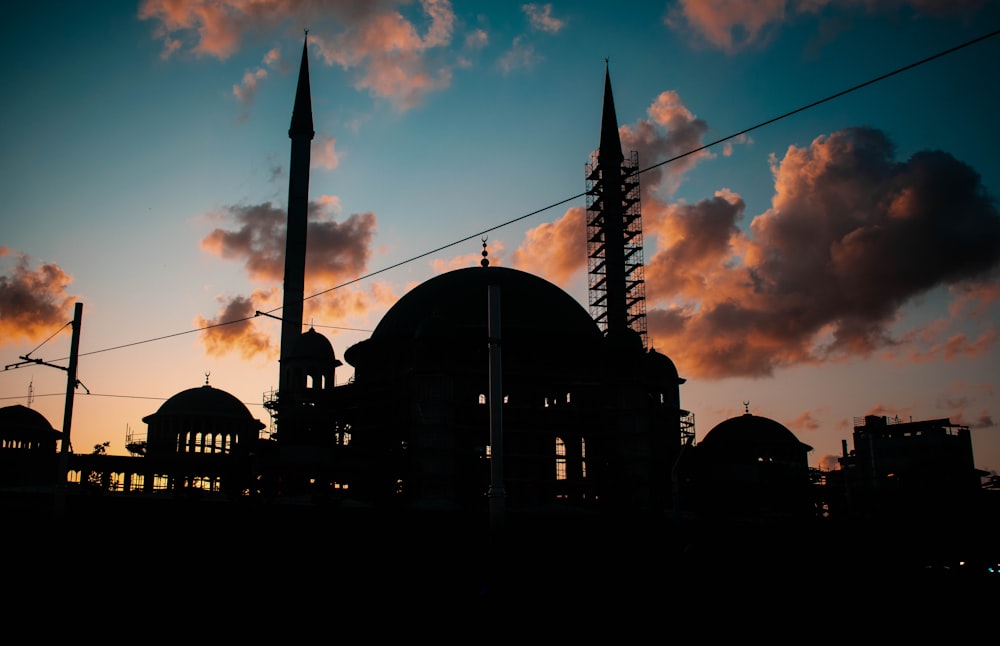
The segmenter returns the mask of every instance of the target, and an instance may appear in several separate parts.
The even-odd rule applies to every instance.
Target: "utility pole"
[[[67,386],[65,402],[60,455],[56,486],[56,496],[55,503],[57,517],[64,512],[69,464],[69,457],[71,450],[71,431],[74,397],[77,381],[77,371],[80,335],[82,322],[82,302],[76,301],[75,306],[74,319],[72,325],[72,336],[69,363],[67,370]]]

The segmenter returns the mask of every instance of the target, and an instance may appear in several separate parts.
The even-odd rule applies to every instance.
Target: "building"
[[[839,460],[840,467],[830,484],[838,493],[833,499],[834,510],[840,513],[866,516],[939,515],[944,513],[951,514],[964,510],[985,494],[980,481],[989,474],[975,468],[970,430],[968,426],[953,423],[948,419],[902,421],[898,418],[869,415],[854,420],[853,450],[848,451],[845,440],[843,455]]]
[[[684,509],[712,517],[762,519],[802,519],[816,517],[820,512],[818,489],[813,483],[807,457],[812,447],[802,442],[786,427],[775,420],[751,414],[747,403],[747,410],[743,415],[730,418],[719,423],[695,446],[683,456],[680,468],[682,472],[681,504]]]

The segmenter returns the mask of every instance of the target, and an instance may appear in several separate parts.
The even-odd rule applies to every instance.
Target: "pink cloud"
[[[935,15],[942,18],[951,15],[965,16],[984,5],[983,0],[955,0],[948,2],[933,0],[813,0],[758,0],[752,3],[741,0],[679,0],[667,13],[664,23],[679,33],[690,36],[698,41],[731,53],[750,47],[764,45],[781,26],[804,14],[817,14],[826,9],[847,13],[858,11],[886,13],[898,12]],[[820,38],[831,25],[829,20],[818,28]]]
[[[334,170],[339,164],[340,156],[335,150],[335,138],[331,136],[321,135],[313,142],[311,155],[312,165],[315,167],[320,167],[329,170]]]
[[[387,98],[399,109],[407,109],[419,104],[427,93],[449,86],[451,78],[450,67],[428,60],[429,53],[450,43],[455,19],[449,0],[421,0],[412,17],[404,16],[402,9],[410,10],[413,4],[405,0],[384,0],[360,3],[352,0],[256,0],[251,3],[240,0],[143,0],[137,17],[154,22],[153,37],[164,42],[163,58],[168,58],[186,48],[196,55],[225,59],[240,50],[244,40],[265,33],[284,30],[299,33],[303,25],[310,25],[309,40],[321,53],[327,63],[358,70],[354,85],[378,97]],[[237,88],[242,95],[252,94],[253,83],[260,80],[257,70],[250,70]],[[417,30],[416,23],[427,24],[422,34]],[[265,55],[265,66],[271,60]]]
[[[565,25],[564,21],[553,16],[551,3],[541,4],[529,3],[522,6],[522,10],[529,19],[529,23],[533,29],[546,32],[555,33],[559,32]]]

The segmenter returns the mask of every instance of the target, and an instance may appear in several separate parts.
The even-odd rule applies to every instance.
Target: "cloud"
[[[687,154],[703,146],[703,139],[708,130],[707,124],[693,115],[674,90],[660,93],[647,110],[648,119],[640,119],[633,125],[622,126],[619,130],[624,151],[636,150],[641,168],[649,168],[657,163],[669,160],[674,161],[642,173],[641,184],[643,201],[657,193],[673,194],[684,175],[688,172],[701,160],[713,158],[713,154],[706,150]]]
[[[376,216],[372,213],[353,214],[341,223],[329,217],[328,211],[339,206],[337,199],[323,199],[310,203],[307,230],[306,271],[306,288],[315,291],[330,287],[332,283],[355,278],[366,270],[376,226]],[[242,261],[250,278],[256,281],[282,281],[284,273],[286,211],[267,202],[259,205],[227,207],[224,214],[235,223],[235,229],[216,228],[201,241],[201,248],[225,259]]]
[[[305,301],[303,315],[307,322],[316,322],[320,327],[343,328],[370,331],[373,314],[386,310],[400,298],[388,284],[380,282],[370,282],[363,288],[347,286],[327,292]],[[360,328],[346,324],[350,321],[361,321],[366,327]]]
[[[821,422],[817,420],[816,415],[811,411],[805,411],[793,420],[788,423],[787,427],[800,431],[815,431],[821,428]]]
[[[586,257],[581,251],[587,248],[587,239],[586,210],[581,207],[574,207],[567,210],[562,217],[552,223],[544,223],[527,231],[524,240],[512,254],[512,264],[518,269],[544,276],[549,280],[565,288],[579,271],[586,270]]]
[[[0,247],[0,258],[11,257],[15,262],[0,278],[0,345],[12,344],[22,340],[30,342],[42,340],[52,335],[73,318],[71,307],[76,299],[66,294],[66,289],[73,279],[55,263],[46,263],[32,269],[29,256],[11,251],[8,247]]]
[[[741,0],[679,0],[667,13],[664,22],[678,33],[693,37],[696,41],[731,53],[751,47],[765,44],[783,24],[790,22],[802,14],[818,14],[828,7],[841,12],[860,10],[885,13],[908,12],[946,17],[950,15],[967,15],[983,6],[983,0],[955,0],[951,2],[941,2],[937,0],[794,0],[758,0],[752,3]],[[820,37],[825,37],[823,30],[840,22],[827,15],[820,27]]]
[[[647,270],[648,328],[656,347],[667,352],[687,375],[707,378],[734,376],[768,377],[777,367],[867,354],[898,342],[889,331],[904,304],[936,287],[975,284],[982,295],[993,294],[993,276],[1000,262],[1000,215],[974,169],[941,151],[921,151],[905,161],[896,161],[892,144],[881,131],[856,127],[817,138],[807,148],[789,147],[783,159],[771,161],[776,186],[771,209],[753,219],[746,236],[734,228],[743,207],[737,195],[723,193],[695,205],[652,206],[650,223],[660,247]],[[944,357],[973,356],[995,342],[996,332],[988,332],[972,341],[957,335],[934,350]]]
[[[839,460],[840,456],[832,454],[825,454],[818,459],[818,469],[825,471],[831,471],[838,470],[840,466]]]
[[[214,319],[196,317],[195,324],[198,328],[205,328],[201,334],[201,339],[206,351],[209,356],[221,357],[236,351],[244,359],[251,359],[258,355],[270,360],[277,358],[278,350],[271,342],[271,335],[260,330],[254,322],[256,311],[268,309],[264,304],[273,301],[277,293],[276,289],[255,291],[251,297],[238,296],[229,298],[217,297],[222,307]]]
[[[565,22],[552,16],[552,6],[550,2],[543,5],[531,3],[522,5],[522,10],[528,18],[531,28],[537,30],[552,33],[557,33],[565,26]]]
[[[259,82],[268,77],[268,68],[281,67],[281,59],[280,48],[273,48],[266,53],[263,59],[263,65],[252,70],[247,70],[244,74],[240,83],[233,86],[232,91],[235,98],[241,103],[248,107],[252,102],[257,91]],[[245,113],[242,118],[246,118]]]
[[[284,30],[300,33],[301,25],[309,25],[309,42],[319,50],[327,64],[337,64],[346,69],[356,69],[355,87],[391,101],[398,109],[405,110],[418,105],[427,93],[450,85],[451,71],[448,65],[430,58],[430,54],[450,43],[455,19],[451,4],[446,0],[421,0],[413,17],[404,16],[400,9],[415,6],[407,0],[381,0],[369,2],[350,0],[256,0],[250,3],[240,0],[143,0],[137,17],[154,23],[153,37],[164,42],[162,58],[169,58],[185,48],[197,56],[209,56],[224,60],[239,51],[245,39]],[[241,84],[233,89],[244,96],[250,95],[260,78],[261,69],[248,71]],[[427,26],[422,34],[416,28],[418,22]]]
[[[501,70],[505,75],[520,69],[529,69],[535,66],[541,59],[531,44],[525,42],[524,37],[519,35],[513,39],[511,46],[500,58],[498,64]]]
[[[311,157],[313,167],[320,167],[329,170],[333,170],[339,165],[340,157],[339,153],[335,151],[335,138],[331,136],[323,135],[313,142]]]
[[[432,268],[435,273],[443,273],[449,271],[468,267],[479,266],[483,259],[482,252],[476,253],[469,253],[445,259],[435,258],[430,263]],[[488,241],[486,248],[487,256],[490,266],[498,266],[504,263],[502,253],[505,246],[502,240]]]
[[[450,3],[445,0],[422,0],[420,6],[431,22],[422,36],[413,23],[396,11],[383,11],[365,15],[361,20],[345,25],[343,30],[332,33],[318,33],[313,39],[328,64],[337,64],[345,69],[360,68],[360,72],[354,80],[354,86],[360,90],[366,90],[373,96],[388,99],[398,110],[406,110],[420,105],[424,96],[433,91],[448,87],[451,81],[451,68],[428,58],[433,51],[450,44],[455,19]]]

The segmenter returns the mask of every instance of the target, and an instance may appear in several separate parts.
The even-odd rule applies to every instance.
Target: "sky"
[[[672,358],[684,380],[680,405],[694,415],[697,442],[719,422],[747,411],[780,421],[812,448],[809,465],[830,470],[851,440],[854,419],[872,414],[914,421],[944,418],[972,428],[975,467],[1000,472],[1000,162],[996,156],[1000,3],[961,0],[703,0],[538,3],[429,0],[150,0],[93,4],[43,0],[6,9],[0,51],[8,63],[0,124],[0,406],[29,405],[62,430],[74,304],[83,303],[71,436],[75,453],[109,441],[108,453],[124,455],[127,437],[145,435],[144,419],[173,394],[207,383],[238,396],[258,419],[270,424],[263,398],[277,388],[280,323],[280,312],[290,144],[287,134],[306,29],[315,133],[312,144],[305,319],[331,340],[337,355],[369,335],[389,307],[413,286],[449,269],[478,265],[485,238],[491,264],[531,271],[559,285],[586,307],[585,168],[599,141],[605,70],[610,72],[624,151],[637,151],[640,173],[649,345]],[[352,377],[346,362],[335,374],[339,384]]]

